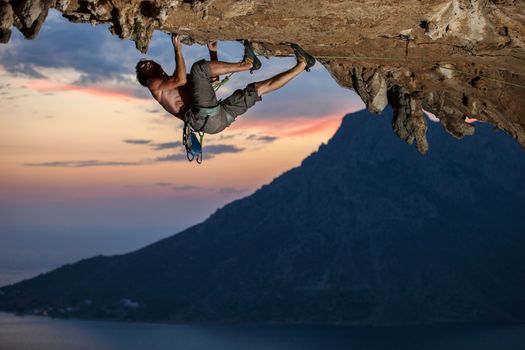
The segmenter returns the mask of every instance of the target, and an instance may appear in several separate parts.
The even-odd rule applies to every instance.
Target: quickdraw
[[[183,130],[183,139],[182,141],[187,153],[187,158],[190,162],[195,159],[198,164],[202,164],[202,156],[203,158],[202,149],[204,132],[200,131],[195,131],[187,120],[186,122],[185,120]],[[199,138],[196,138],[198,134]]]

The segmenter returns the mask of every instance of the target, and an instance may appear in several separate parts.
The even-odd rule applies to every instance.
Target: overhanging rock
[[[436,115],[447,130],[456,137],[474,134],[474,127],[466,122],[470,117],[487,122],[506,131],[525,148],[525,1],[449,0],[411,0],[395,3],[366,0],[358,3],[305,0],[278,1],[266,0],[130,0],[0,0],[0,42],[8,42],[13,25],[28,38],[35,38],[51,7],[57,9],[72,22],[109,23],[112,34],[135,41],[137,49],[146,53],[154,29],[191,35],[193,41],[251,39],[260,54],[280,56],[292,53],[286,43],[294,42],[300,44],[319,59],[341,86],[354,89],[373,113],[380,113],[388,103],[400,110],[393,129],[406,141],[414,140],[420,153],[427,149],[422,118],[422,108]]]

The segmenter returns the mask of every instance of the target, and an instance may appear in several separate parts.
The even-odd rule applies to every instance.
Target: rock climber
[[[174,48],[176,68],[174,74],[169,76],[158,63],[151,60],[142,60],[137,63],[136,70],[137,78],[140,84],[148,88],[154,98],[166,111],[185,122],[190,124],[194,130],[210,134],[215,134],[220,132],[230,125],[238,116],[244,113],[266,94],[282,87],[288,82],[297,76],[304,70],[308,71],[315,63],[315,58],[303,50],[300,46],[295,44],[291,45],[297,59],[296,65],[290,69],[265,80],[249,84],[243,89],[236,90],[232,95],[218,102],[213,85],[219,80],[219,76],[236,72],[257,70],[261,68],[261,62],[255,54],[250,41],[244,41],[244,55],[242,61],[234,63],[217,61],[217,42],[208,42],[208,48],[210,55],[210,61],[201,60],[193,64],[189,75],[187,75],[182,49],[180,35],[172,35],[172,43]]]

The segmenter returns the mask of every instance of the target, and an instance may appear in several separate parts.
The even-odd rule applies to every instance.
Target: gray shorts
[[[257,94],[255,83],[247,85],[246,88],[237,90],[230,96],[223,100],[218,101],[211,82],[211,73],[209,61],[201,60],[193,64],[190,75],[190,81],[193,87],[193,107],[199,107],[206,108],[220,106],[220,111],[215,115],[209,117],[202,131],[211,134],[219,133],[231,124],[240,115],[244,113],[258,101],[263,100]],[[204,119],[193,118],[192,126],[197,130],[203,127]]]

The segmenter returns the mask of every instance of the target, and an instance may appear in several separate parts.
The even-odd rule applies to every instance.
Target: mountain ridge
[[[23,312],[46,308],[57,315],[171,322],[233,322],[351,324],[390,324],[456,322],[516,322],[525,320],[525,282],[518,277],[525,275],[525,240],[519,232],[524,195],[525,153],[505,134],[496,135],[485,125],[478,126],[478,137],[457,141],[447,136],[441,128],[431,127],[428,136],[441,145],[424,157],[385,130],[389,128],[388,111],[380,118],[363,111],[345,117],[340,128],[329,142],[304,160],[301,165],[284,173],[249,196],[226,205],[203,222],[177,234],[125,255],[93,258],[69,265],[33,279],[0,289],[0,309]],[[129,302],[137,303],[138,307],[128,307]]]

